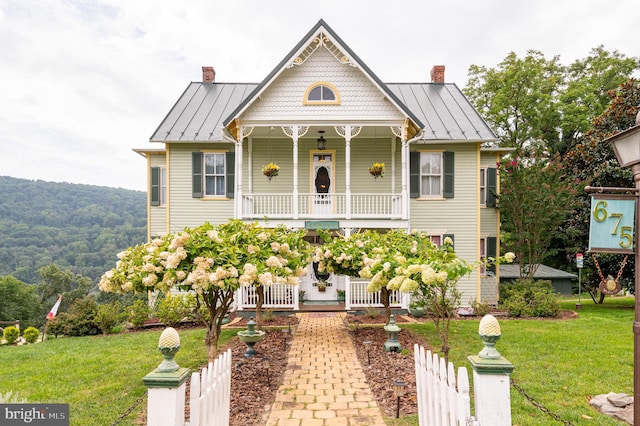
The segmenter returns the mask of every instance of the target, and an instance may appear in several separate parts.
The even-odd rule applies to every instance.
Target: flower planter
[[[272,162],[262,167],[262,172],[270,181],[273,177],[278,176],[280,167],[276,164]]]
[[[374,163],[373,165],[368,168],[369,173],[376,179],[379,177],[383,177],[385,169],[385,164],[383,163]]]

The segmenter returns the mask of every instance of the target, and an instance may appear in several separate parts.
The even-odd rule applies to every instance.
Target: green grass
[[[576,425],[619,425],[623,424],[593,410],[587,403],[596,394],[612,392],[633,393],[633,298],[606,298],[604,305],[594,305],[590,299],[583,298],[579,318],[566,320],[524,320],[500,319],[502,336],[496,347],[501,354],[516,366],[512,377],[530,396],[564,420]],[[43,343],[19,347],[7,346],[0,347],[0,395],[12,391],[32,403],[70,403],[70,426],[101,426],[111,424],[146,393],[141,379],[163,360],[156,347],[161,330],[151,332],[91,337],[51,339]],[[479,320],[452,321],[450,359],[457,366],[469,366],[467,356],[477,354],[483,347],[477,333]],[[181,348],[175,359],[181,366],[196,369],[206,363],[206,352],[203,342],[205,330],[180,330]],[[513,425],[528,426],[560,424],[531,404],[527,399],[511,388]],[[402,328],[411,329],[426,339],[425,345],[435,348],[440,346],[431,322],[419,325],[400,324]],[[417,416],[406,416],[399,420],[387,419],[388,425],[403,426],[418,425]],[[120,424],[131,425],[146,403],[146,397],[144,402]],[[233,337],[238,330],[227,330],[222,336],[221,345]],[[564,300],[561,308],[575,310],[575,300]]]
[[[137,413],[146,406],[146,389],[141,379],[163,361],[157,347],[161,330],[149,332],[102,336],[50,339],[43,343],[24,346],[0,346],[0,395],[12,391],[29,403],[68,403],[70,407],[70,425],[85,426],[102,426],[111,424],[140,398],[144,397],[145,401],[120,424],[127,425],[133,422]],[[205,329],[180,330],[181,348],[176,357],[176,362],[182,367],[196,369],[208,362],[204,342]],[[235,331],[224,331],[219,344],[223,344],[235,335]]]
[[[582,298],[583,307],[577,319],[561,320],[528,320],[500,319],[502,336],[496,347],[501,354],[516,367],[511,378],[531,397],[564,420],[576,425],[619,425],[624,424],[600,413],[588,406],[589,400],[595,395],[611,392],[633,394],[633,333],[632,326],[634,314],[632,298],[606,298],[604,305],[595,305],[592,301]],[[483,346],[478,336],[478,320],[462,320],[452,322],[450,332],[450,359],[456,367],[467,366],[471,375],[471,371],[467,356],[477,354]],[[511,387],[512,425],[528,426],[561,424],[544,413]],[[424,325],[402,326],[412,329],[427,339],[431,347],[439,349],[440,345],[431,322]],[[564,300],[561,308],[575,310],[575,300]]]

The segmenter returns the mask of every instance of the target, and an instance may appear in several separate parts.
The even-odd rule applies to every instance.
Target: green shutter
[[[450,152],[446,151],[448,152],[443,152],[443,159],[444,179],[443,198],[454,198],[454,152]]]
[[[409,179],[410,187],[410,198],[420,198],[420,152],[410,152],[410,181]]]
[[[487,237],[486,242],[486,256],[489,258],[494,258],[494,260],[497,256],[497,238],[495,237]],[[491,264],[487,269],[495,274],[496,270],[496,266],[495,264]]]
[[[160,167],[151,167],[150,172],[150,202],[151,206],[160,206]]]
[[[192,198],[203,198],[203,154],[200,152],[192,152]]]
[[[444,244],[444,240],[447,238],[450,238],[452,242],[451,246],[455,249],[455,241],[454,234],[443,234],[442,237],[442,244]]]
[[[226,155],[226,196],[229,198],[234,198],[234,190],[235,168],[235,152],[227,152]]]
[[[486,185],[487,183],[486,192],[486,207],[496,207],[497,183],[497,168],[487,168],[487,174],[486,179],[487,177]]]

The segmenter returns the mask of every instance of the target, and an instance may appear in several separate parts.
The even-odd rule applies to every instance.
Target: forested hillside
[[[146,241],[146,192],[87,185],[36,181],[0,176],[0,276],[11,275],[26,283],[36,283],[38,279],[36,271],[43,266],[54,263],[60,267],[91,278],[95,284],[103,273],[114,266],[117,259],[116,254],[125,248]]]

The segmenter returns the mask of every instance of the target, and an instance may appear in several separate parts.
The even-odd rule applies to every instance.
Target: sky
[[[564,66],[588,56],[591,49],[600,45],[632,57],[640,57],[640,43],[635,32],[640,14],[640,0],[617,0],[607,3],[594,0],[395,0],[327,0],[311,2],[303,0],[100,0],[0,0],[0,176],[146,190],[146,160],[132,149],[163,147],[148,140],[190,81],[202,81],[202,65],[215,67],[217,82],[260,83],[319,20],[323,19],[383,82],[428,82],[433,65],[446,65],[445,81],[465,88],[470,65],[495,67],[512,51],[522,58],[528,50],[539,50],[549,59],[557,55]]]

